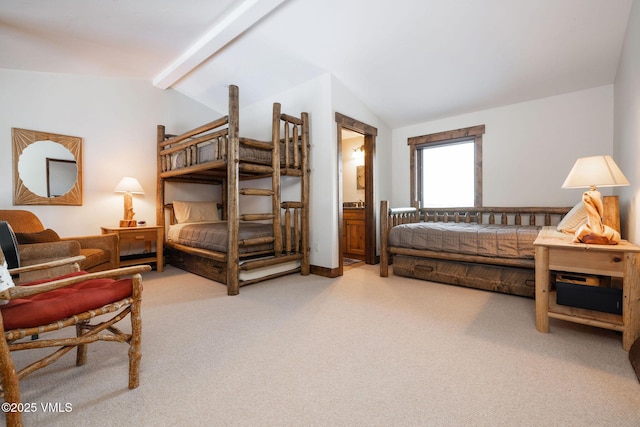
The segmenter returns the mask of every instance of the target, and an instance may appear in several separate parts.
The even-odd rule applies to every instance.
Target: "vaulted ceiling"
[[[249,105],[325,73],[331,73],[389,126],[395,127],[614,83],[632,0],[196,0],[13,0],[0,2],[0,68],[48,72],[144,79],[161,88],[172,88],[218,111],[225,111],[228,84],[239,85],[242,105]]]

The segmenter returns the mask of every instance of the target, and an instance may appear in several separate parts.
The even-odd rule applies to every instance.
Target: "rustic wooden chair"
[[[9,411],[5,411],[7,426],[22,426],[22,418],[19,410],[20,396],[19,381],[27,375],[52,363],[77,346],[76,365],[84,365],[87,354],[87,345],[99,340],[129,343],[129,389],[139,386],[139,365],[141,357],[140,343],[141,339],[141,302],[142,284],[141,273],[151,269],[146,265],[130,267],[93,273],[79,271],[78,262],[84,260],[82,256],[8,270],[3,253],[0,249],[0,305],[0,367],[2,379],[0,394],[4,399]],[[73,263],[73,271],[61,277],[12,286],[11,276],[38,269],[57,267]],[[13,351],[36,349],[50,348],[55,350],[46,356],[17,371],[11,355]],[[68,338],[45,338],[44,334],[62,329],[75,326],[75,335]],[[131,322],[131,333],[125,333],[114,326],[118,321],[125,319],[128,314]],[[103,316],[94,323],[90,323],[93,318],[112,312],[112,317]],[[30,338],[35,335],[40,335],[36,341]]]

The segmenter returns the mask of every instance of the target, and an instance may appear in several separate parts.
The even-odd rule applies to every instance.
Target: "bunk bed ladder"
[[[239,193],[238,189],[239,181],[239,138],[238,134],[239,130],[239,114],[238,91],[237,86],[230,85],[229,88],[229,110],[227,165],[226,194],[227,192],[226,209],[226,216],[229,226],[228,235],[226,281],[228,295],[237,295],[239,291],[238,275],[239,271],[239,250],[237,245],[239,230]]]
[[[272,143],[267,143],[250,139],[242,139],[239,143],[257,148],[267,148],[271,150],[271,154],[272,162],[271,166],[251,164],[244,164],[240,163],[240,170],[269,174],[271,175],[271,189],[255,188],[243,188],[238,190],[240,195],[248,196],[271,197],[271,213],[261,213],[243,214],[239,215],[239,219],[245,221],[271,221],[273,229],[273,236],[245,239],[238,242],[244,245],[251,245],[267,243],[273,243],[274,253],[274,257],[282,257],[283,241],[282,236],[280,206],[280,116],[281,107],[279,103],[274,103],[273,107],[272,126]]]
[[[272,176],[271,185],[273,194],[272,197],[273,232],[274,238],[274,251],[276,257],[281,256],[283,247],[280,208],[281,201],[280,160],[280,127],[281,103],[273,103],[272,126]]]

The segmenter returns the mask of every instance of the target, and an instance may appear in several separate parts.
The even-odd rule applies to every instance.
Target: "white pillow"
[[[12,287],[14,287],[14,283],[8,271],[8,265],[0,248],[0,291],[6,290]],[[10,301],[0,299],[0,305],[6,304]]]
[[[573,234],[577,231],[579,227],[587,223],[587,214],[586,210],[582,201],[581,201],[573,207],[563,218],[557,226],[557,230],[569,234]]]
[[[173,201],[174,214],[178,223],[197,222],[203,222],[218,221],[220,220],[218,212],[217,202],[197,202],[177,201]]]

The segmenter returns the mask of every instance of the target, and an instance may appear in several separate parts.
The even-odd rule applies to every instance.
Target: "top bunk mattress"
[[[394,226],[389,235],[389,245],[395,247],[491,257],[518,259],[533,259],[535,253],[533,243],[542,227],[537,226],[503,225],[467,223],[442,223],[421,222]]]
[[[171,170],[178,169],[194,164],[204,163],[222,159],[221,152],[218,142],[210,141],[195,145],[195,150],[190,151],[188,155],[188,150],[182,150],[171,155]],[[258,164],[271,165],[272,151],[258,148],[250,147],[240,144],[239,149],[239,157],[244,161]],[[285,160],[284,143],[280,143],[280,158],[282,167],[286,167]],[[293,144],[289,144],[289,163],[293,163],[295,146]]]

